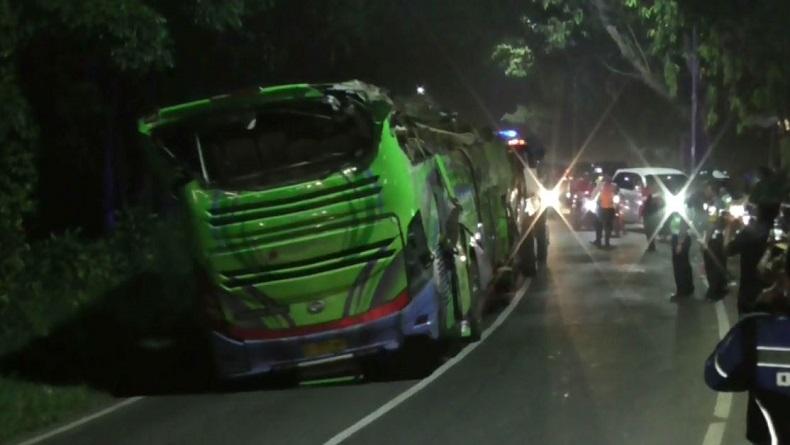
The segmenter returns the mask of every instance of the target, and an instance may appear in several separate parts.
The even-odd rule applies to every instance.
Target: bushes
[[[148,290],[178,298],[176,287],[182,287],[189,273],[189,262],[182,241],[184,230],[180,230],[179,221],[165,221],[130,213],[124,217],[118,229],[111,237],[95,240],[85,240],[77,230],[34,243],[19,254],[21,266],[12,276],[2,276],[7,292],[0,297],[0,354],[19,348],[32,338],[46,336],[55,327],[65,322],[86,307],[140,274],[147,273],[160,276],[158,282],[161,288]]]
[[[191,261],[183,242],[184,231],[180,220],[129,214],[122,217],[117,231],[108,237],[91,241],[75,231],[21,246],[13,274],[0,274],[4,294],[0,295],[0,407],[0,442],[63,420],[107,402],[111,396],[173,390],[175,382],[186,382],[198,388],[199,382],[185,379],[184,368],[194,374],[205,354],[198,350],[181,347],[184,338],[193,338]],[[177,338],[181,349],[148,351],[139,345],[163,338]]]

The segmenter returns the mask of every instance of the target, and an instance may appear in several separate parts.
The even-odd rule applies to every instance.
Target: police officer
[[[726,220],[721,216],[732,200],[728,193],[714,182],[709,182],[706,186],[704,192],[705,204],[704,211],[706,215],[704,227],[703,252],[703,263],[709,287],[706,294],[706,300],[717,301],[723,298],[728,291],[727,260],[724,250],[724,234],[726,227]]]
[[[606,248],[610,247],[610,240],[612,232],[613,224],[616,213],[615,204],[615,197],[618,192],[616,186],[609,175],[605,175],[593,192],[593,196],[597,197],[598,207],[598,217],[596,221],[596,237],[592,244],[598,247],[602,247],[601,240],[603,234]]]
[[[749,403],[747,411],[747,439],[756,444],[781,444],[790,443],[790,423],[787,416],[790,411],[790,298],[787,284],[789,268],[786,258],[783,278],[765,300],[763,306],[768,312],[751,314],[741,319],[717,346],[705,364],[705,380],[709,387],[718,391],[749,391]]]

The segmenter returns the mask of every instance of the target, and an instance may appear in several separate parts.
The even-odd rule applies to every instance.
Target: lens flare
[[[729,212],[734,218],[739,219],[743,219],[746,214],[746,210],[744,205],[740,204],[734,204],[729,207]]]
[[[540,197],[543,208],[558,208],[560,205],[560,192],[556,189],[542,189],[540,192]]]
[[[598,206],[595,200],[590,199],[586,199],[584,203],[584,207],[585,211],[593,213],[597,213],[598,209]]]
[[[668,194],[666,201],[666,211],[668,215],[677,214],[685,216],[686,215],[685,194],[681,193],[676,195]]]

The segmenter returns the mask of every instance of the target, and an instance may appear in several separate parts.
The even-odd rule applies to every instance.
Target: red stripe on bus
[[[409,302],[409,297],[408,293],[405,289],[401,294],[391,301],[381,306],[375,308],[365,313],[331,322],[287,329],[272,330],[268,329],[252,329],[229,326],[225,326],[223,330],[231,337],[238,340],[254,340],[273,339],[302,336],[327,331],[346,328],[374,321],[395,313],[406,307]]]

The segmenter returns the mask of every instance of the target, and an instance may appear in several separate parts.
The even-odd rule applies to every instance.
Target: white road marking
[[[389,401],[344,430],[340,432],[325,442],[324,445],[338,445],[356,433],[380,418],[418,393],[453,367],[459,363],[486,340],[494,331],[499,328],[510,315],[524,296],[531,280],[527,279],[508,306],[482,334],[480,341],[468,345],[455,356],[438,368],[429,376],[421,380]]]
[[[145,396],[138,396],[124,399],[102,410],[87,416],[81,418],[75,421],[57,428],[50,431],[17,444],[18,445],[35,445],[52,437],[63,433],[104,416],[125,407],[137,402],[145,398]]]
[[[721,420],[726,420],[729,416],[732,404],[733,394],[731,393],[720,393],[717,397],[716,403],[714,409],[714,416]]]
[[[718,326],[719,334],[719,339],[723,339],[729,331],[731,326],[730,325],[729,318],[722,300],[715,302],[715,307]]]
[[[731,410],[733,397],[732,393],[718,392],[714,410],[714,415],[717,419],[709,424],[702,443],[704,445],[720,445],[723,440],[726,427],[726,421],[729,417]],[[724,339],[730,328],[730,321],[722,300],[715,302],[715,309],[718,327],[719,339]]]
[[[724,435],[726,424],[725,422],[714,422],[709,425],[702,445],[718,445],[722,443]]]

